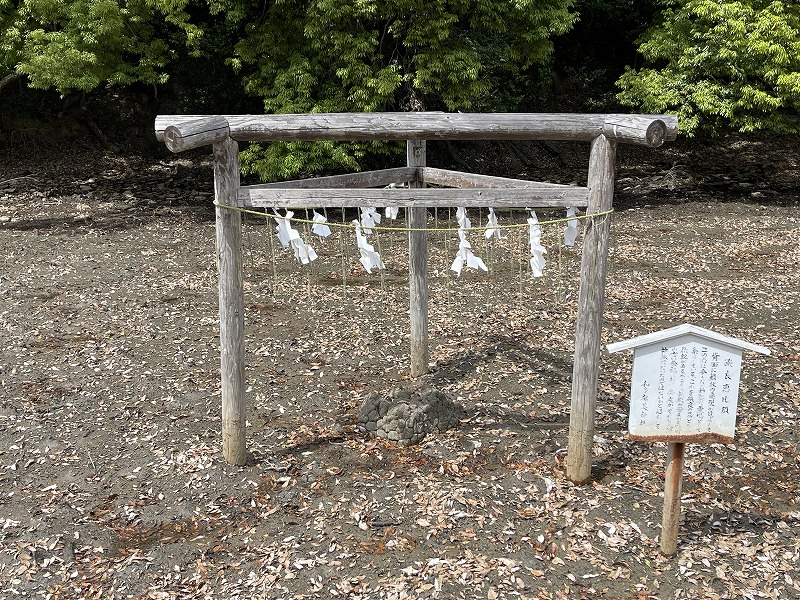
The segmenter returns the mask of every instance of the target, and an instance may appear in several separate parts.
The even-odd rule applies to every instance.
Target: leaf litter
[[[57,164],[0,190],[2,256],[0,324],[3,332],[0,468],[0,594],[9,598],[577,598],[782,598],[800,595],[798,520],[798,402],[800,398],[800,224],[795,205],[701,199],[681,204],[646,204],[664,187],[622,170],[624,193],[643,196],[615,214],[608,277],[604,344],[688,321],[771,348],[772,357],[745,355],[736,439],[732,445],[688,446],[677,557],[668,559],[658,552],[666,446],[626,440],[630,356],[604,354],[600,379],[593,479],[589,485],[573,486],[564,475],[580,247],[557,250],[560,230],[542,226],[550,261],[541,280],[519,270],[527,249],[522,235],[474,245],[490,267],[489,274],[466,271],[456,280],[446,270],[458,245],[456,235],[431,234],[430,323],[432,372],[423,379],[468,409],[460,427],[404,449],[369,437],[355,425],[359,405],[369,393],[417,385],[408,376],[407,258],[404,235],[381,232],[380,249],[388,268],[382,277],[361,272],[353,239],[320,242],[318,263],[302,268],[270,241],[273,225],[255,218],[245,219],[248,439],[254,462],[246,467],[230,467],[221,459],[213,212],[209,206],[210,170],[207,156],[198,153],[195,165],[177,170],[173,162],[79,156],[75,164]]]

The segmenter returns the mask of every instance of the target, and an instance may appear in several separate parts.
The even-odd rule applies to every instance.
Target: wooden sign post
[[[661,541],[661,550],[666,556],[676,553],[685,443],[732,443],[734,436],[742,351],[749,350],[769,355],[767,348],[732,338],[689,324],[684,325],[608,345],[607,349],[611,353],[634,348],[634,359],[630,399],[629,438],[638,441],[660,441],[669,443],[665,481],[665,492]]]

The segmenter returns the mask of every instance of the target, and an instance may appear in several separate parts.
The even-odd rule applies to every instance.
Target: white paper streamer
[[[384,216],[389,219],[396,220],[399,212],[399,207],[385,207]],[[384,188],[386,189],[395,189],[404,188],[405,184],[391,183]]]
[[[327,222],[327,218],[323,215],[313,210],[313,220],[314,224],[312,226],[311,231],[318,236],[323,238],[331,235],[331,231],[330,227],[325,224]]]
[[[281,217],[280,213],[276,209],[275,213],[276,217],[276,231],[281,245],[285,248],[290,245],[292,237],[292,233],[299,235],[291,226],[290,220],[294,214],[292,211],[286,211],[285,217]]]
[[[499,227],[499,223],[497,217],[493,208],[488,208],[489,213],[487,223],[487,228],[484,233],[485,237],[487,240],[493,237],[497,239],[501,239],[505,236],[502,231]]]
[[[574,245],[578,235],[578,219],[570,219],[564,228],[564,244],[569,247],[575,246]],[[577,212],[575,208],[571,207],[567,209],[567,218],[574,217],[576,216]]]
[[[287,247],[291,246],[294,252],[295,258],[299,260],[302,264],[307,264],[318,257],[312,246],[304,242],[298,231],[291,226],[290,220],[294,215],[293,211],[287,210],[285,216],[281,216],[276,209],[275,214],[277,223],[276,228],[279,240],[283,247]]]
[[[301,263],[305,265],[312,261],[316,260],[318,256],[311,245],[307,244],[301,239],[293,243],[295,258],[301,261]]]
[[[360,219],[361,225],[364,229],[364,234],[370,234],[371,230],[370,228],[380,224],[381,220],[381,214],[373,207],[364,207],[360,209]]]
[[[455,259],[451,266],[451,270],[453,270],[459,277],[465,264],[468,268],[481,269],[488,272],[488,269],[483,261],[478,257],[474,255],[471,249],[471,245],[467,239],[465,230],[471,228],[471,222],[467,216],[465,207],[458,207],[456,215],[459,226],[458,234],[460,239],[459,248]]]
[[[361,255],[360,262],[368,273],[372,273],[372,268],[384,269],[385,267],[378,252],[374,250],[374,247],[368,243],[366,236],[362,232],[362,227],[358,220],[353,220],[352,223],[355,227],[357,245]]]
[[[529,230],[530,250],[531,254],[530,263],[533,277],[541,277],[546,263],[544,256],[548,251],[541,245],[541,236],[542,234],[538,219],[534,211],[530,211],[530,217],[527,221],[529,225]]]

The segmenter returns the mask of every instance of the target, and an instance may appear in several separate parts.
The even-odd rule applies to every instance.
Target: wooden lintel
[[[453,189],[449,188],[341,189],[266,189],[247,186],[239,189],[238,198],[239,204],[244,207],[285,208],[318,207],[364,207],[368,206],[397,207],[423,206],[430,207],[504,207],[555,208],[574,207],[579,208],[587,206],[589,190],[584,187],[570,187],[555,189],[545,186],[522,189]]]
[[[510,113],[376,112],[372,113],[331,113],[223,116],[229,124],[232,137],[238,141],[262,141],[333,140],[344,141],[367,140],[455,140],[520,139],[591,141],[603,133],[608,139],[649,146],[657,145],[664,140],[673,140],[677,134],[678,122],[674,115],[582,114],[568,113]],[[161,142],[164,138],[164,131],[168,126],[200,118],[196,116],[170,116],[158,116],[155,123],[156,136]]]
[[[399,167],[387,169],[297,180],[253,185],[249,189],[323,189],[383,187],[394,183],[397,184],[420,181],[419,169],[414,167]]]
[[[503,188],[508,189],[531,188],[544,188],[556,190],[567,189],[575,189],[575,186],[551,183],[475,174],[436,168],[426,167],[421,169],[421,175],[422,181],[428,184],[462,188]]]

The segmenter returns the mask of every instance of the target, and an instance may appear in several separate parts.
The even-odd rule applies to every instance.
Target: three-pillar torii
[[[426,214],[429,207],[476,207],[585,208],[588,219],[583,243],[576,329],[566,476],[578,484],[590,479],[600,357],[608,243],[613,201],[616,148],[619,142],[655,147],[677,136],[678,121],[674,115],[499,113],[486,114],[417,112],[409,113],[349,113],[219,116],[158,116],[155,125],[157,138],[173,152],[213,145],[220,322],[223,455],[230,464],[246,464],[246,428],[243,276],[240,208],[364,207],[369,206],[404,207],[409,211],[410,312],[411,318],[411,373],[414,378],[428,371],[427,252]],[[591,143],[587,187],[581,187],[469,174],[426,167],[425,140],[485,140],[489,139],[586,141]],[[238,141],[311,141],[406,140],[408,166],[377,171],[241,187]],[[425,189],[426,183],[459,188],[455,189]],[[409,187],[385,189],[391,183],[407,183]]]

